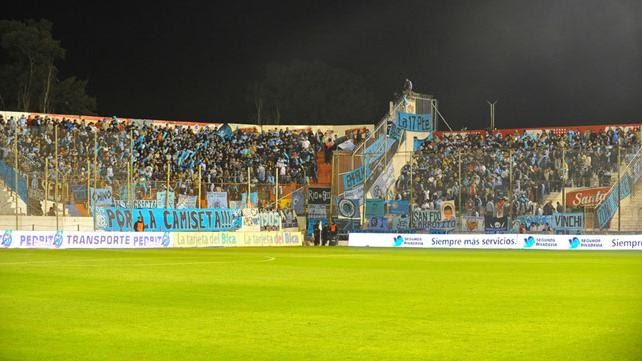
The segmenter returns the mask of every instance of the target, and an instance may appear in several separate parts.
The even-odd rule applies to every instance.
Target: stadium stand
[[[196,195],[198,191],[198,170],[200,165],[203,191],[227,191],[233,198],[243,192],[249,180],[253,188],[269,193],[277,181],[277,170],[281,196],[305,184],[330,184],[331,153],[340,134],[331,129],[322,129],[281,127],[264,130],[252,126],[243,128],[224,124],[219,126],[203,123],[136,120],[113,118],[52,116],[44,115],[0,115],[0,164],[5,193],[0,200],[10,203],[14,198],[5,192],[15,188],[14,176],[15,138],[18,137],[17,148],[19,168],[19,213],[37,215],[45,214],[54,203],[48,201],[55,192],[53,186],[57,175],[59,186],[58,193],[63,195],[55,205],[59,213],[86,216],[88,212],[86,198],[74,199],[73,189],[80,187],[111,187],[114,199],[127,199],[127,184],[131,183],[135,199],[155,199],[157,192],[165,189],[170,175],[170,189],[181,195]],[[368,129],[344,127],[342,142],[349,138],[356,144],[362,141]],[[262,206],[269,207],[275,195],[262,196]],[[16,209],[4,208],[4,214],[13,214]],[[57,160],[59,173],[54,172]],[[64,209],[60,203],[67,205]]]
[[[604,187],[612,184],[617,165],[617,149],[619,144],[622,158],[630,157],[637,152],[640,143],[636,131],[617,128],[602,132],[588,131],[581,133],[570,130],[559,135],[552,131],[516,132],[505,136],[500,133],[448,134],[436,135],[432,141],[426,141],[413,157],[413,179],[411,191],[410,164],[405,165],[396,183],[396,198],[409,200],[412,192],[413,208],[438,209],[440,202],[447,200],[459,201],[466,215],[479,215],[496,210],[498,206],[504,207],[512,217],[527,214],[552,214],[558,207],[546,197],[552,193],[560,193],[563,186],[570,187]],[[461,158],[461,179],[458,171]],[[459,199],[459,187],[461,187],[461,199]]]
[[[619,219],[619,230],[637,229],[636,219],[641,212],[637,180],[640,174],[640,126],[636,124],[525,129],[504,129],[489,131],[432,132],[407,130],[392,137],[397,113],[419,114],[436,111],[436,99],[409,91],[390,104],[390,111],[375,128],[345,126],[321,128],[283,126],[266,128],[249,125],[219,124],[28,113],[0,112],[0,203],[5,205],[0,213],[6,215],[87,217],[91,215],[90,188],[110,189],[110,206],[136,208],[130,201],[150,201],[150,208],[167,206],[156,202],[167,187],[179,197],[201,198],[189,208],[207,208],[207,192],[226,192],[229,201],[255,203],[243,197],[256,192],[256,208],[272,209],[283,197],[308,186],[332,187],[335,202],[327,201],[328,213],[349,230],[368,226],[365,205],[368,200],[409,201],[411,210],[438,210],[443,201],[454,201],[457,216],[499,218],[500,213],[514,219],[526,215],[547,215],[564,212],[586,212],[587,227],[605,228],[607,219],[612,230],[611,219]],[[598,222],[597,208],[567,209],[563,191],[602,188],[614,192],[618,171],[629,174],[631,191],[622,196],[622,215],[619,208]],[[341,217],[336,206],[341,199],[355,197],[357,210],[352,217]],[[344,190],[345,178],[362,167],[366,176]],[[308,219],[326,218],[326,211]],[[392,219],[383,218],[390,228],[395,226]]]

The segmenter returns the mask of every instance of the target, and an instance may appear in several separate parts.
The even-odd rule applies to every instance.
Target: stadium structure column
[[[565,190],[566,186],[566,182],[568,178],[568,170],[567,165],[565,161],[565,145],[563,145],[562,154],[562,203],[563,211],[566,212],[566,194]]]
[[[19,230],[19,225],[18,204],[18,194],[19,190],[18,177],[19,168],[18,167],[18,143],[19,135],[18,130],[18,126],[16,123],[15,127],[14,152],[14,176],[15,186],[14,190],[15,198],[15,222],[16,230]]]
[[[413,156],[411,153],[410,162],[410,184],[409,197],[410,217],[409,224],[411,229],[413,226],[413,215],[412,217],[414,210],[413,191],[414,187],[413,162]]]
[[[461,205],[462,199],[461,200],[462,195],[462,190],[461,192],[462,186],[462,174],[461,153],[461,148],[458,153],[458,206],[457,211],[458,209],[461,213],[462,207]]]
[[[201,204],[202,188],[202,164],[199,164],[198,171],[198,208],[201,208]]]
[[[250,171],[250,167],[248,167],[247,184],[247,188],[246,195],[247,193],[246,200],[247,200],[246,203],[247,208],[252,208],[250,207],[251,203],[250,194],[251,194],[250,190],[251,188]],[[277,182],[278,184],[278,179]]]
[[[97,146],[97,134],[95,134],[94,137],[94,164],[93,183],[95,192],[98,187],[97,184],[98,165],[97,160],[98,147]],[[93,222],[93,226],[94,232],[96,229],[96,216],[95,218],[96,210],[96,201],[94,201],[93,203],[92,212]]]
[[[56,124],[54,127],[54,133],[55,155],[55,171],[54,175],[55,179],[54,198],[55,213],[56,219],[56,231],[60,230],[59,229],[59,225],[58,198],[58,185],[59,187],[58,180],[59,164],[58,141],[58,127]]]
[[[91,192],[90,193],[91,181],[91,163],[89,159],[87,159],[87,167],[86,186],[87,198],[86,207],[89,212],[90,210],[93,217],[93,211],[91,211],[91,205],[90,198],[89,196]],[[95,229],[95,224],[94,226],[94,231]]]
[[[509,211],[508,213],[510,214],[512,209],[513,193],[513,181],[512,158],[512,149],[509,149],[509,186],[508,193]]]
[[[128,200],[130,200],[132,209],[134,207],[133,205],[135,198],[135,191],[134,174],[133,161],[134,163],[133,154],[133,129],[130,129],[130,138],[129,136],[130,142],[129,157],[128,168],[130,169],[129,174],[130,172],[130,177],[129,181],[131,182],[131,186],[128,188],[132,195],[128,195]]]
[[[167,164],[166,184],[165,195],[165,206],[166,210],[168,208],[168,204],[170,188],[170,175],[171,159],[168,159]]]
[[[276,168],[275,169],[275,209],[278,209],[279,199],[279,171],[278,167]],[[248,179],[249,177],[249,167],[248,169]],[[248,182],[248,186],[249,188],[249,184]],[[249,195],[248,198],[249,200]]]
[[[131,180],[132,176],[131,171],[132,171],[131,167],[128,166],[127,169],[127,203],[128,203],[127,207],[129,207],[132,202],[131,199]]]
[[[337,181],[338,177],[337,170],[334,164],[337,164],[336,159],[337,154],[333,153],[331,165],[331,179],[330,177],[331,185],[331,194],[330,205],[329,209],[331,217],[334,215],[334,203],[336,202],[335,198],[335,194],[338,195],[338,185]],[[307,180],[304,186],[304,213],[307,217],[307,203],[309,183]]]
[[[622,231],[621,230],[621,172],[620,168],[621,156],[621,151],[620,142],[618,138],[617,151],[618,149],[617,158],[617,178],[618,200],[618,232]]]
[[[48,199],[49,192],[48,169],[48,158],[49,157],[45,158],[44,183],[45,193],[44,191],[45,196],[44,199],[45,207],[46,208],[46,203]],[[43,216],[47,216],[47,211],[45,208],[44,212],[43,211]],[[89,189],[87,189],[87,192],[89,192]],[[89,205],[87,208],[89,209]]]
[[[363,205],[362,209],[363,209],[362,225],[366,223],[367,221],[366,215],[367,213],[367,207],[366,203],[367,197],[367,187],[366,189],[367,178],[365,170],[367,166],[367,160],[366,162],[362,162],[364,171],[363,184],[362,189],[363,187],[362,200]]]

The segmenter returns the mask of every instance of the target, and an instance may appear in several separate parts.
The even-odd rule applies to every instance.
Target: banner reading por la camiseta
[[[235,230],[241,227],[241,217],[236,210],[224,208],[214,209],[170,209],[154,208],[132,209],[112,207],[103,207],[98,209],[96,216],[97,229],[108,231],[134,231],[134,225],[140,216],[143,220],[146,231],[228,231]]]

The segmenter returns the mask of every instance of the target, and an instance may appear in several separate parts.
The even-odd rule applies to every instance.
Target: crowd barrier
[[[268,247],[301,246],[304,238],[301,232],[276,231],[270,232],[176,232],[93,232],[71,231],[15,231],[7,230],[2,232],[0,248],[61,249],[98,249],[103,248],[118,249],[159,248],[208,247]]]
[[[349,233],[348,246],[357,247],[378,247],[464,249],[521,249],[560,250],[642,250],[642,235],[548,235],[526,234],[406,234],[384,233]]]

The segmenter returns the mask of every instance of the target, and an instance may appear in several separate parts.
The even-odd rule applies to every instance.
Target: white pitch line
[[[53,264],[64,267],[94,267],[117,266],[166,266],[185,265],[208,264],[215,264],[219,263],[223,264],[244,263],[255,263],[270,262],[276,260],[276,257],[264,256],[264,259],[260,260],[242,260],[220,261],[205,261],[183,262],[173,262],[151,263],[138,263],[116,264],[105,262],[97,264],[80,264],[72,262],[48,261],[18,262],[14,262],[0,263],[0,266],[5,265],[35,265],[33,266],[42,265]],[[80,260],[85,262],[90,260]],[[103,261],[106,259],[98,259]]]

